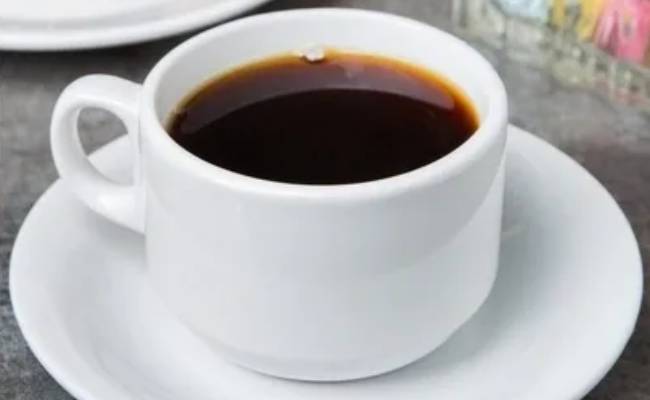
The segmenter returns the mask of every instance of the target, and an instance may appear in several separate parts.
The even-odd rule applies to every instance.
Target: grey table
[[[57,177],[50,155],[48,140],[48,125],[55,100],[63,88],[76,77],[89,73],[109,73],[140,81],[155,62],[167,51],[189,35],[151,43],[107,50],[45,54],[0,53],[0,399],[45,400],[71,399],[37,362],[24,341],[14,318],[8,292],[9,259],[13,243],[22,221],[36,199]],[[512,122],[537,134],[568,153],[595,175],[614,195],[631,221],[641,246],[645,265],[650,259],[650,116],[613,104],[589,91],[565,88],[558,84],[545,72],[532,68],[525,68],[488,49],[481,49],[488,52],[505,81],[510,97]],[[609,374],[587,398],[591,400],[650,400],[650,318],[646,296],[636,331],[620,360]],[[295,7],[332,6],[347,6],[383,10],[416,18],[445,29],[450,29],[450,3],[442,0],[278,0],[255,12]],[[81,130],[85,132],[87,148],[92,149],[120,134],[122,129],[114,118],[100,111],[89,111],[82,115]]]

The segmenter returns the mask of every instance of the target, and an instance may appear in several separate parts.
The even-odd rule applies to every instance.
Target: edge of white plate
[[[197,9],[185,15],[173,16],[161,19],[128,26],[120,26],[98,30],[74,29],[50,29],[46,27],[22,31],[4,30],[0,27],[0,50],[27,51],[57,51],[95,49],[138,43],[172,36],[204,27],[233,17],[267,3],[272,0],[241,0],[237,2],[222,4],[216,3],[212,6]]]

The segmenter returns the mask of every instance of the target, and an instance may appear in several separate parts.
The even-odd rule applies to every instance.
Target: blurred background
[[[545,69],[562,84],[566,86],[595,89],[603,95],[628,106],[637,107],[646,111],[650,110],[650,56],[648,49],[650,37],[650,2],[642,0],[453,0],[454,28],[469,36],[503,52],[507,57],[525,64]]]
[[[650,258],[650,88],[648,41],[650,37],[650,0],[274,0],[249,14],[292,8],[317,7],[351,7],[380,10],[414,18],[454,33],[466,39],[491,61],[504,79],[510,99],[511,122],[543,138],[566,152],[595,175],[614,196],[632,223],[640,244],[645,265]],[[28,399],[67,400],[72,399],[49,376],[34,358],[21,336],[12,313],[7,285],[9,256],[17,232],[26,214],[38,197],[57,177],[50,155],[48,132],[52,108],[61,90],[74,79],[87,73],[108,73],[140,82],[161,56],[195,32],[191,32],[163,40],[109,49],[57,52],[0,52],[0,399]],[[604,380],[586,399],[592,400],[650,400],[650,325],[646,297],[636,332],[621,359]],[[123,133],[124,129],[113,116],[97,110],[87,110],[82,113],[81,128],[87,149],[91,150]]]

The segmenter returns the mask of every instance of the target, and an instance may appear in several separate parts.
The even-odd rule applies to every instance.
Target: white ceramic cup
[[[463,41],[425,24],[382,13],[337,9],[315,9],[264,14],[234,21],[195,36],[168,53],[153,69],[142,85],[105,75],[86,76],[72,83],[59,98],[52,118],[51,137],[55,162],[65,184],[93,210],[122,225],[145,234],[148,280],[173,313],[218,353],[236,363],[267,374],[305,380],[344,380],[365,377],[396,369],[427,354],[442,343],[478,309],[490,291],[497,271],[503,186],[503,160],[506,137],[507,105],[503,84],[489,63]],[[454,152],[426,166],[391,178],[355,184],[312,186],[265,181],[231,172],[200,160],[176,144],[165,130],[164,121],[182,98],[207,79],[243,63],[316,45],[399,58],[441,73],[463,89],[476,107],[481,120],[479,130]],[[86,107],[101,107],[121,117],[132,139],[135,161],[134,184],[124,186],[108,180],[89,163],[81,147],[76,126],[79,111]]]

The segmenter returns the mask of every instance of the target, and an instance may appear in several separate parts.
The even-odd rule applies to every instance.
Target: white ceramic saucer
[[[146,284],[142,238],[91,213],[58,182],[33,207],[18,236],[12,256],[10,284],[13,303],[21,329],[37,357],[60,384],[79,400],[224,400],[229,399],[336,400],[466,400],[564,400],[580,398],[600,380],[616,360],[633,330],[642,295],[642,272],[637,243],[623,214],[604,188],[579,165],[549,145],[516,128],[511,128],[508,150],[502,261],[495,289],[477,315],[440,348],[418,362],[396,372],[379,377],[341,384],[299,383],[259,375],[224,362],[168,315]],[[127,176],[129,153],[126,139],[118,139],[92,156],[98,166],[116,176]]]
[[[265,0],[66,0],[28,0],[12,1],[0,1],[0,50],[62,50],[104,47],[139,42],[168,36],[194,29],[227,19],[269,1]]]

